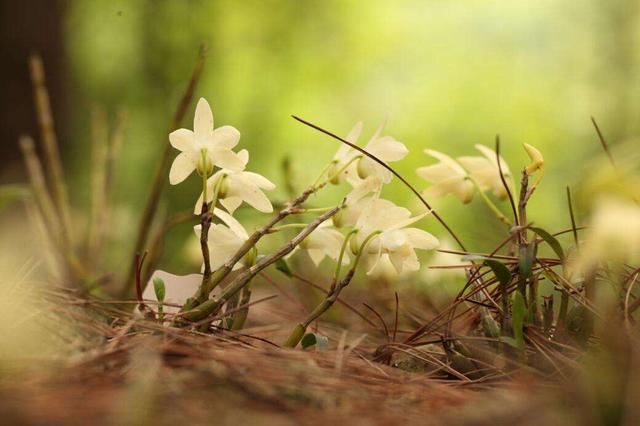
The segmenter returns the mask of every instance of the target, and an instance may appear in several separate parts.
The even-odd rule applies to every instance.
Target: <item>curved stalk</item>
[[[306,330],[310,324],[326,312],[337,300],[340,293],[350,282],[354,275],[362,254],[371,240],[380,234],[382,231],[375,231],[367,236],[358,250],[353,265],[341,281],[332,287],[326,297],[307,317],[304,321],[296,325],[283,346],[294,349],[299,344]]]

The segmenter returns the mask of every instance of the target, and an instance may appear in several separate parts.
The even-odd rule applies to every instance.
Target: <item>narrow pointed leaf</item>
[[[560,260],[563,261],[565,260],[565,255],[562,247],[558,240],[552,235],[543,229],[536,227],[531,227],[530,229],[543,239],[554,251],[557,255]]]

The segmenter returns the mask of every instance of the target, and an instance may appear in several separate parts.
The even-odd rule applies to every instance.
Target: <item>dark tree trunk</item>
[[[17,142],[19,135],[27,133],[38,139],[39,135],[35,113],[28,64],[29,54],[36,52],[42,55],[45,67],[47,84],[50,94],[56,128],[59,136],[64,135],[65,101],[65,65],[66,59],[63,36],[63,21],[66,2],[62,0],[0,0],[0,55],[2,59],[0,69],[0,80],[2,84],[0,92],[0,174],[0,182],[21,180],[22,163]],[[59,143],[64,146],[64,137],[59,137]]]

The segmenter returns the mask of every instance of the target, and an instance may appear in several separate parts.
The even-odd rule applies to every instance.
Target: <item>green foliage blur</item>
[[[428,147],[454,155],[478,155],[472,146],[478,142],[492,147],[496,133],[501,135],[504,155],[516,175],[529,161],[520,144],[527,142],[543,151],[546,161],[546,176],[530,207],[530,220],[553,232],[569,227],[564,186],[577,184],[587,171],[584,165],[602,153],[589,116],[596,117],[612,146],[638,135],[640,104],[640,3],[634,0],[584,1],[523,0],[514,2],[490,0],[368,1],[239,1],[77,0],[69,3],[65,25],[71,76],[74,143],[64,157],[72,159],[75,192],[88,199],[87,181],[90,163],[89,105],[103,105],[112,115],[120,108],[126,109],[127,123],[123,157],[118,165],[117,198],[124,241],[131,241],[158,157],[167,141],[168,124],[189,77],[201,42],[208,46],[208,60],[196,96],[210,100],[217,125],[230,124],[242,131],[240,146],[250,151],[249,168],[270,178],[279,186],[273,198],[283,201],[287,198],[281,165],[285,156],[292,159],[296,178],[293,183],[298,190],[312,182],[338,147],[336,142],[294,121],[289,115],[296,114],[344,136],[359,119],[366,124],[361,144],[387,119],[387,132],[406,144],[412,152],[397,169],[421,190],[427,185],[415,175],[415,168],[432,162],[422,151]],[[433,203],[474,251],[490,248],[500,237],[493,234],[500,225],[478,198],[468,207],[449,197]],[[197,197],[199,181],[192,177],[186,185],[166,187],[163,208],[168,213],[190,208]],[[384,195],[415,209],[420,206],[397,181]],[[438,237],[444,231],[430,218],[423,225]],[[176,246],[193,236],[188,225],[183,227]],[[183,125],[190,128],[194,103]]]

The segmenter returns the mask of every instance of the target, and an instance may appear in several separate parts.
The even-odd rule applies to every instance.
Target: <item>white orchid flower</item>
[[[384,123],[378,129],[367,145],[363,149],[385,163],[398,161],[402,159],[408,154],[408,150],[404,144],[389,136],[381,136],[384,128]],[[393,174],[382,166],[374,161],[370,158],[365,156],[359,160],[357,168],[358,174],[362,179],[371,176],[376,176],[380,178],[383,184],[387,184],[392,180]]]
[[[175,185],[183,181],[195,170],[201,175],[209,176],[213,172],[214,166],[232,170],[241,170],[243,165],[241,160],[232,149],[238,144],[240,137],[239,131],[231,126],[223,126],[214,130],[213,115],[210,106],[204,98],[200,98],[197,104],[194,118],[193,131],[182,128],[169,134],[169,139],[172,146],[181,151],[172,164],[169,174],[170,184]]]
[[[327,257],[337,262],[339,258],[340,253],[344,240],[344,235],[331,226],[330,219],[321,224],[306,238],[300,243],[299,248],[305,251],[314,264],[318,266],[325,257]],[[342,264],[349,264],[349,256],[345,253],[342,260]]]
[[[483,157],[473,156],[464,156],[458,158],[459,163],[470,173],[471,177],[477,184],[482,191],[490,190],[498,197],[502,199],[506,198],[508,194],[501,179],[495,152],[489,148],[480,144],[474,146],[482,153]],[[500,167],[506,182],[511,189],[513,186],[513,178],[507,164],[501,156],[500,158]]]
[[[247,150],[242,150],[238,153],[238,157],[242,163],[242,167],[238,170],[222,169],[213,174],[207,181],[207,200],[212,200],[215,185],[222,179],[221,188],[218,195],[218,199],[231,215],[244,202],[245,202],[261,212],[268,213],[272,212],[273,208],[271,202],[262,190],[272,190],[276,187],[271,181],[259,174],[251,172],[244,171],[249,158],[249,154]],[[202,208],[203,198],[202,193],[196,203],[194,214],[200,214]]]
[[[342,144],[334,156],[332,161],[332,165],[327,172],[331,183],[337,185],[347,180],[353,186],[358,184],[362,180],[358,177],[356,157],[363,155],[346,144]],[[356,144],[361,134],[363,126],[363,122],[358,122],[344,139],[351,143]]]
[[[379,197],[382,186],[382,180],[377,176],[370,176],[365,179],[360,181],[345,198],[345,203],[343,207],[332,219],[334,225],[339,228],[347,227],[351,227],[355,225],[359,217],[371,200]]]
[[[449,194],[453,194],[465,204],[469,203],[473,198],[475,191],[474,185],[469,179],[468,174],[464,168],[452,158],[438,151],[428,149],[423,151],[428,155],[440,161],[432,165],[419,168],[416,171],[420,177],[433,184],[422,193],[426,196],[441,197]]]
[[[144,290],[142,296],[143,300],[157,302],[157,298],[154,289],[153,280],[157,278],[162,279],[165,285],[165,294],[163,310],[166,313],[178,313],[181,306],[185,303],[188,298],[193,296],[199,288],[202,281],[202,275],[198,274],[193,274],[182,276],[172,274],[159,270],[153,273]],[[157,312],[157,304],[149,304],[148,307]]]
[[[250,237],[242,225],[228,213],[220,209],[215,208],[213,214],[221,219],[224,224],[218,224],[212,223],[208,235],[208,241],[210,250],[210,260],[211,270],[214,271],[226,263],[238,250],[245,242]],[[255,258],[255,253],[250,253],[233,267],[237,269],[243,266],[248,266]],[[202,228],[201,225],[195,225],[194,230],[198,238],[200,238]]]
[[[437,239],[429,233],[420,229],[406,227],[423,218],[429,211],[411,218],[411,212],[407,209],[396,205],[390,201],[382,199],[373,199],[359,217],[355,227],[358,231],[354,239],[359,251],[366,239],[375,234],[364,249],[365,261],[370,265],[369,272],[373,270],[383,256],[387,256],[398,273],[417,270],[421,267],[414,249],[432,250],[437,247],[439,243]]]

